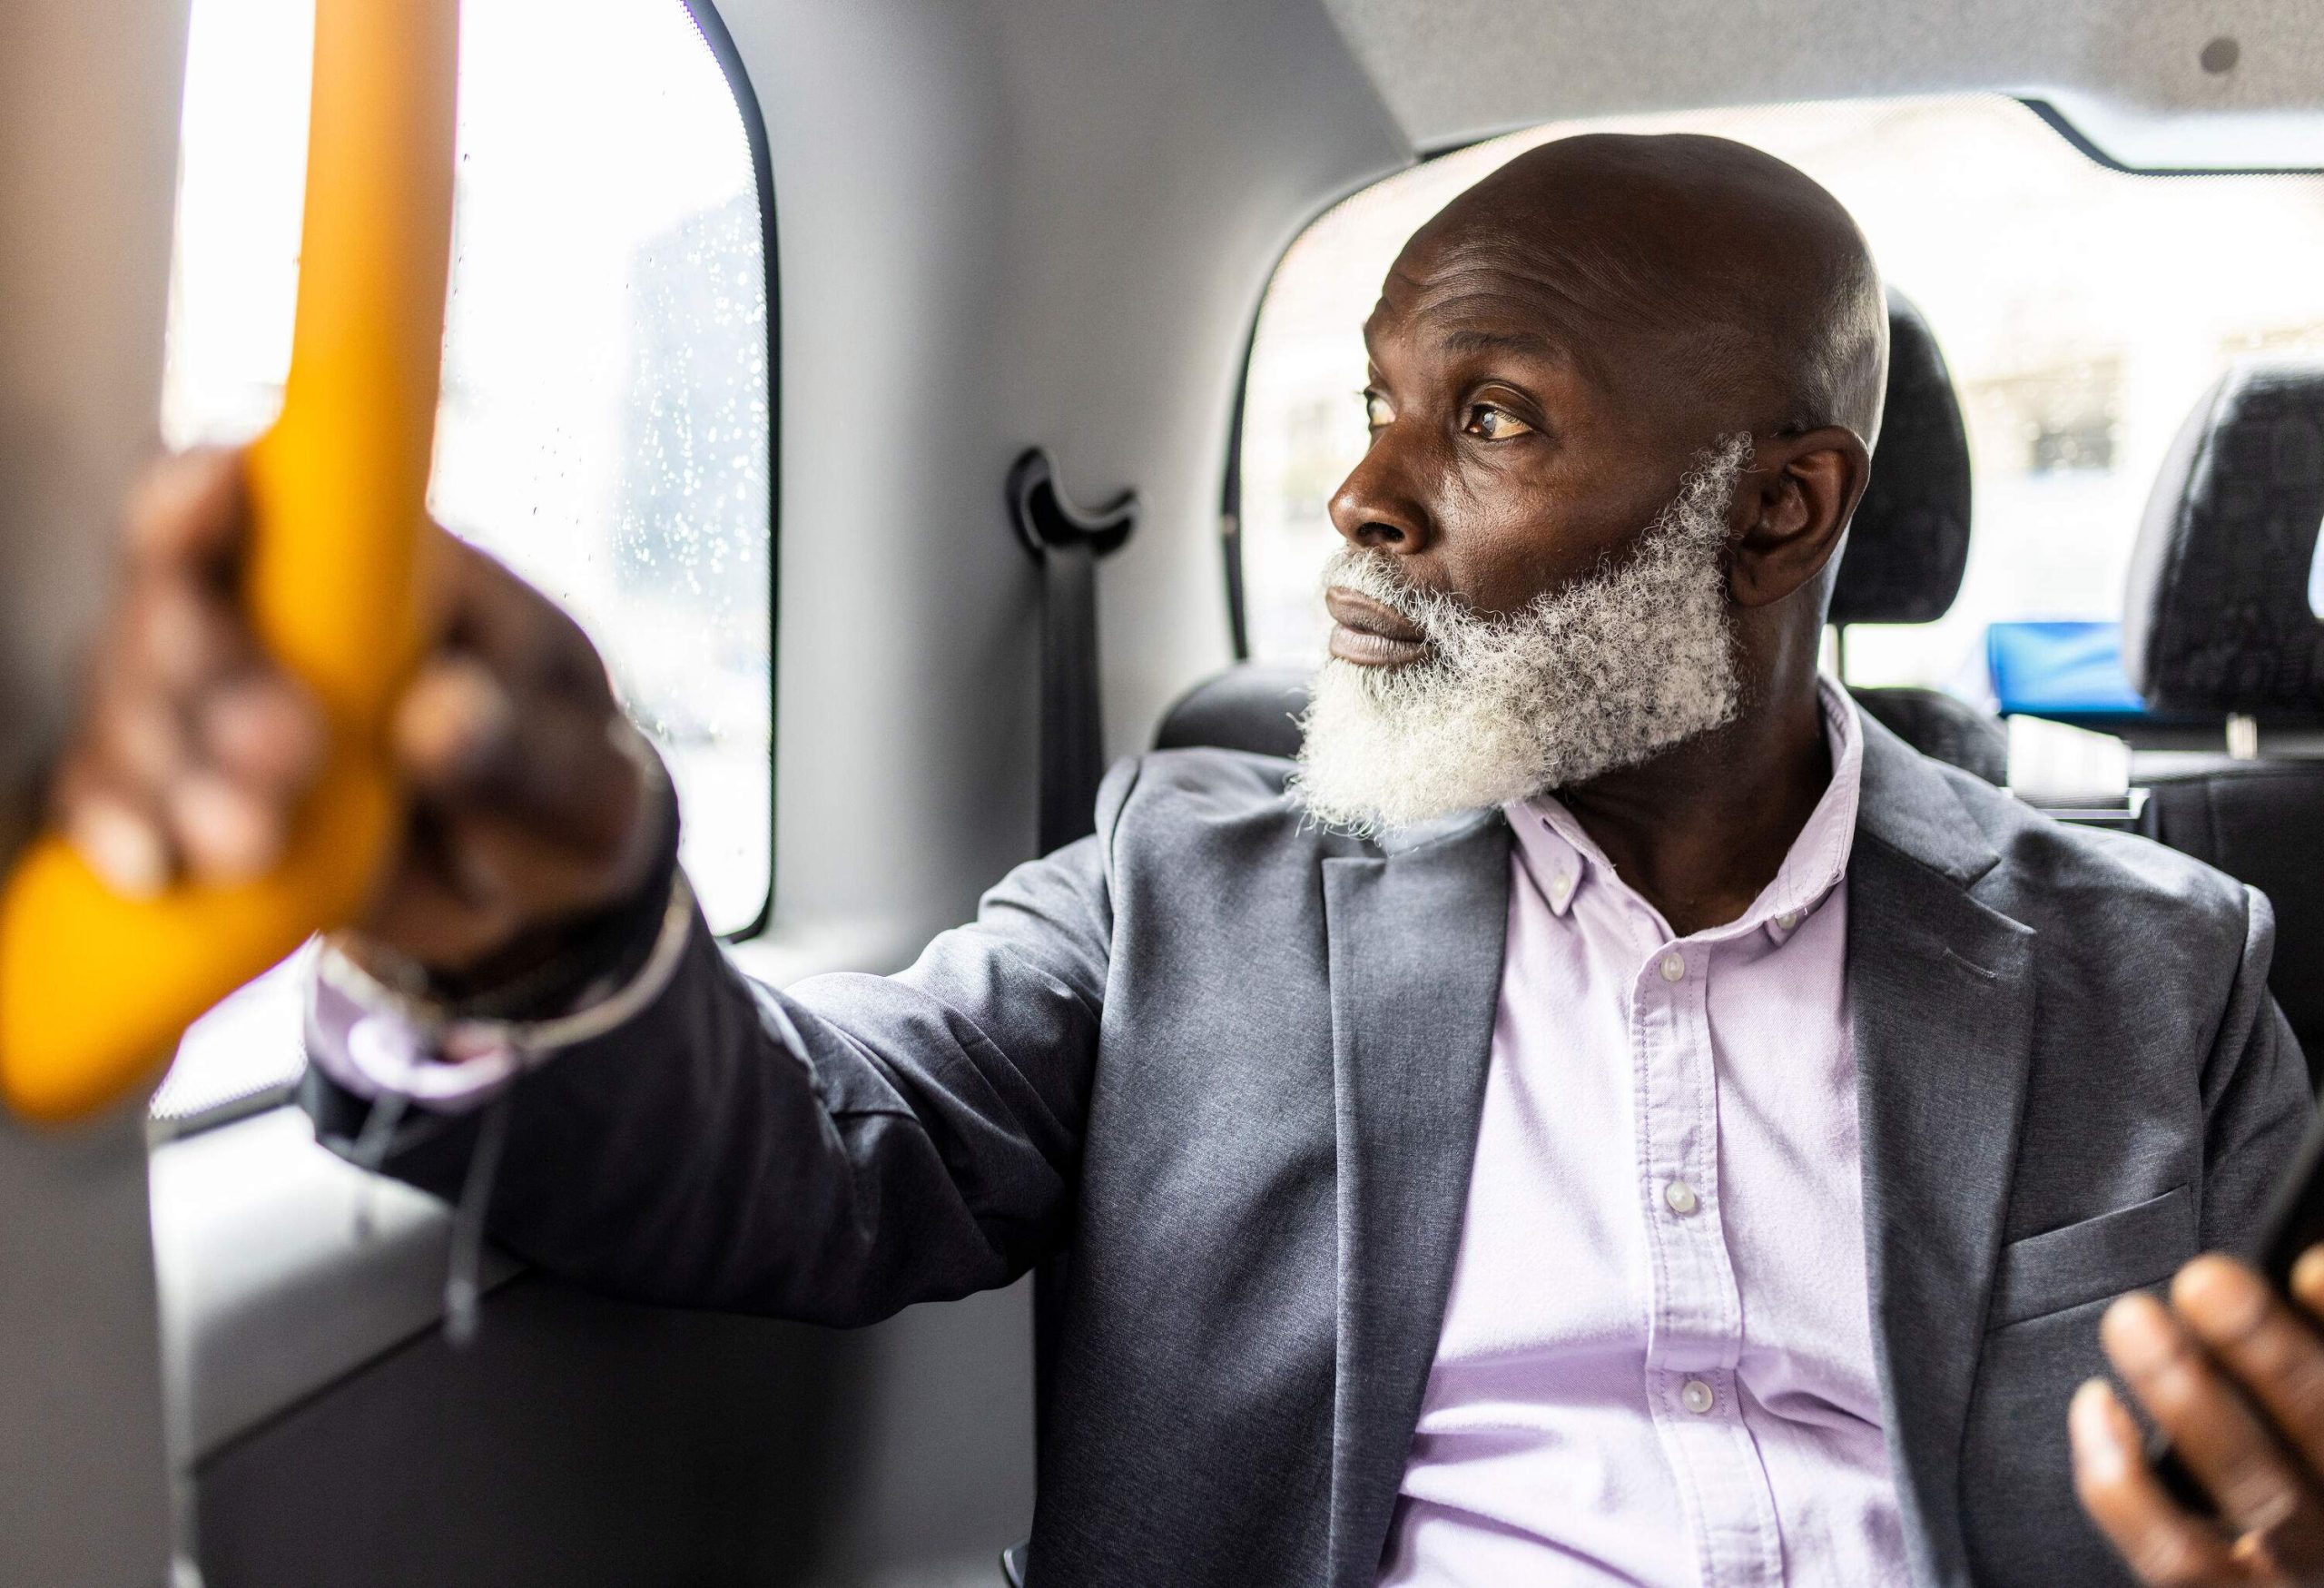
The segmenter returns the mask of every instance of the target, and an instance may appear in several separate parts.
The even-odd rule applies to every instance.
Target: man
[[[2264,901],[2142,842],[2065,828],[1904,746],[1816,672],[1825,599],[1880,419],[1886,318],[1865,242],[1833,199],[1780,162],[1718,139],[1587,137],[1539,148],[1464,194],[1407,245],[1368,325],[1370,450],[1334,498],[1334,635],[1297,766],[1219,752],[1151,755],[1110,774],[1091,837],[1016,872],[901,977],[824,977],[778,995],[727,967],[675,876],[669,796],[570,623],[480,556],[459,556],[448,638],[401,705],[397,745],[417,800],[410,845],[369,921],[327,956],[311,1007],[312,1103],[326,1137],[478,1209],[499,1239],[544,1267],[633,1297],[851,1323],[1012,1279],[1052,1251],[1069,1257],[1030,1554],[1049,1583],[2042,1583],[2117,1581],[2123,1571],[2075,1507],[2062,1417],[2100,1360],[2098,1310],[2210,1248],[2242,1245],[2309,1116],[2300,1057],[2265,990],[2271,927]],[[138,579],[60,798],[86,853],[127,886],[264,866],[320,745],[310,708],[258,656],[227,598],[241,518],[231,462],[172,465],[138,510]],[[2211,1257],[2106,1317],[2113,1361],[2222,1504],[2215,1524],[2167,1500],[2102,1388],[2073,1403],[2081,1496],[2151,1582],[2314,1582],[2324,1570],[2324,1344],[2237,1265]]]

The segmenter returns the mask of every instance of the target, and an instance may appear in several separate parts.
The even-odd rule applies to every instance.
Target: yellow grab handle
[[[221,997],[285,956],[310,933],[347,923],[360,908],[396,841],[400,805],[383,756],[385,714],[422,650],[426,561],[432,552],[424,516],[437,403],[452,205],[458,0],[317,0],[309,162],[294,348],[281,415],[248,460],[257,523],[245,589],[256,630],[274,656],[316,692],[330,725],[330,755],[276,871],[233,888],[180,885],[156,899],[132,902],[111,892],[55,833],[36,838],[0,890],[0,1094],[23,1117],[58,1121],[96,1110],[150,1080],[187,1025]]]

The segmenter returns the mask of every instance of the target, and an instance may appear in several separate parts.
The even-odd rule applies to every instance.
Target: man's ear
[[[1752,464],[1738,478],[1733,508],[1736,534],[1729,546],[1729,595],[1739,607],[1761,607],[1784,600],[1814,578],[1831,557],[1864,491],[1871,462],[1865,441],[1845,426],[1827,426],[1799,434],[1777,437],[1757,446]]]

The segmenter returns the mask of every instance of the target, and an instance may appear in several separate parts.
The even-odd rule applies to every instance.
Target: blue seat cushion
[[[2122,664],[2120,623],[2107,621],[2019,621],[1991,624],[1986,632],[1987,660],[1994,691],[2001,713],[2070,718],[2106,717],[2136,718],[2145,715],[2146,705],[2127,677]]]

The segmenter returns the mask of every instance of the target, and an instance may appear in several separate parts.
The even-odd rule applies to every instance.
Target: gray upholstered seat
[[[2202,395],[2173,443],[2149,498],[2126,598],[2123,654],[2127,674],[2155,712],[2220,716],[2233,713],[2256,718],[2260,753],[2255,758],[2142,756],[2137,780],[2150,790],[2145,825],[2150,834],[2263,891],[2274,904],[2279,932],[2270,986],[2315,1068],[2324,1057],[2324,760],[2270,753],[2270,742],[2289,732],[2311,739],[2324,725],[2324,626],[2309,606],[2310,574],[2324,512],[2324,362],[2252,361],[2235,368]]]

